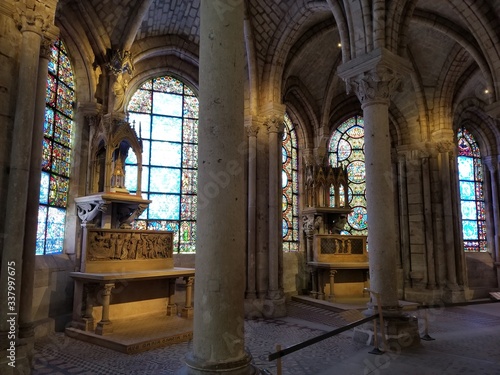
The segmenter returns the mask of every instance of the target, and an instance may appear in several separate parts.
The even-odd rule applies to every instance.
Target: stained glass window
[[[298,251],[299,229],[298,206],[298,174],[297,141],[295,129],[288,115],[285,113],[284,122],[284,130],[282,142],[282,186],[283,190],[282,197],[282,217],[282,221],[283,251]]]
[[[162,76],[144,82],[134,94],[128,105],[129,121],[135,125],[143,144],[142,197],[153,201],[133,225],[138,229],[165,230],[174,231],[174,249],[178,252],[186,253],[195,252],[197,197],[198,137],[198,99],[190,88],[178,79],[170,76]],[[137,171],[137,161],[133,153],[129,153],[126,163],[126,188],[134,193],[137,189],[135,178]]]
[[[349,204],[353,211],[348,216],[344,234],[359,235],[368,235],[366,200],[365,160],[364,147],[364,122],[362,117],[358,116],[354,116],[341,124],[334,132],[329,140],[328,149],[330,165],[334,167],[342,167],[347,169],[348,179],[348,194]],[[332,188],[330,202],[335,202],[333,189]]]
[[[458,131],[457,137],[458,141],[458,171],[460,200],[462,219],[462,231],[465,251],[474,252],[487,251],[485,212],[485,207],[483,185],[483,170],[479,148],[472,134],[464,128]]]
[[[73,105],[75,101],[74,78],[68,53],[62,41],[58,40],[52,45],[48,68],[48,76],[47,80],[42,159],[42,167],[40,188],[36,251],[36,255],[59,253],[63,252],[64,229],[69,186],[72,130],[74,112]]]

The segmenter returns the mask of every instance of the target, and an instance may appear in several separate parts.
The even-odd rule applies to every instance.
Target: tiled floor
[[[420,347],[387,353],[378,356],[368,353],[373,347],[352,341],[352,330],[330,338],[282,358],[283,375],[401,375],[456,375],[461,374],[500,375],[500,303],[493,303],[458,307],[428,310],[429,332],[435,341],[423,341]],[[191,342],[180,343],[138,354],[127,355],[57,334],[36,342],[35,364],[33,374],[70,375],[130,374],[151,375],[172,374],[183,365],[183,357],[191,349]],[[276,374],[276,361],[268,362],[268,356],[278,344],[285,348],[329,331],[346,323],[345,314],[304,305],[297,302],[289,302],[288,307],[289,317],[273,320],[250,320],[245,322],[245,344],[252,355],[255,366],[272,374]]]

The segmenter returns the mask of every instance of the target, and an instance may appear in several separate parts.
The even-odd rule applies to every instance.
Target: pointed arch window
[[[74,76],[66,47],[61,40],[57,40],[52,46],[49,62],[46,95],[42,160],[36,248],[36,255],[61,253],[63,249],[66,210],[68,202],[72,133],[74,112],[75,92]]]
[[[485,206],[483,184],[483,169],[480,151],[476,141],[471,133],[465,128],[461,128],[458,132],[457,136],[458,142],[458,170],[460,201],[462,220],[462,228],[464,251],[473,252],[487,251],[485,211]]]
[[[341,124],[333,133],[330,138],[328,145],[329,162],[331,166],[347,168],[348,178],[348,202],[353,211],[348,216],[348,221],[343,234],[360,235],[368,235],[368,229],[367,220],[366,197],[365,162],[364,143],[364,122],[362,116],[354,116]],[[331,191],[331,202],[335,202],[333,191]]]
[[[198,139],[198,120],[199,102],[194,92],[180,80],[170,76],[163,76],[145,81],[133,95],[128,105],[129,120],[138,130],[143,146],[142,192],[145,198],[153,201],[134,224],[136,229],[165,230],[174,231],[174,251],[185,253],[195,252],[197,197]],[[135,192],[137,188],[135,180],[137,173],[137,161],[133,153],[129,153],[126,163],[126,188],[131,192]]]
[[[285,112],[284,123],[284,129],[282,141],[282,187],[283,191],[282,196],[282,226],[283,250],[287,252],[292,251],[298,251],[299,222],[298,213],[298,175],[297,140],[295,128],[288,115]]]

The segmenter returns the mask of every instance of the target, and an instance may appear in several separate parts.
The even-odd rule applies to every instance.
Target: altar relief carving
[[[151,231],[136,231],[88,229],[87,256],[87,261],[122,260],[149,259],[173,258],[173,235],[171,232]]]

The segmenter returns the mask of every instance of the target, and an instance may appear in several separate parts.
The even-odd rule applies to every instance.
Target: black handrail
[[[268,361],[271,361],[277,359],[301,349],[343,332],[365,323],[366,323],[379,317],[379,313],[375,313],[375,314],[334,330],[315,337],[298,344],[292,346],[282,350],[272,353],[268,357]]]

